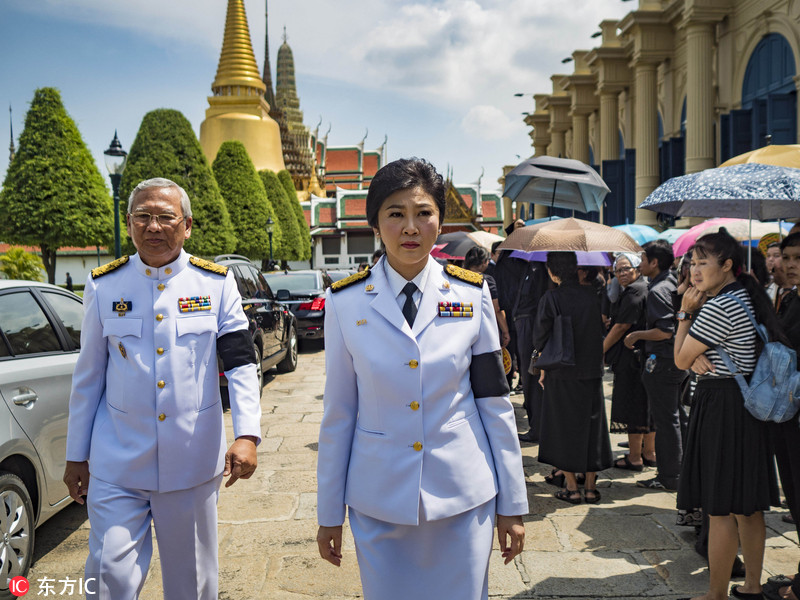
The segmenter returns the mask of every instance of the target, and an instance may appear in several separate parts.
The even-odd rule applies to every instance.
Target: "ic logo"
[[[9,580],[9,590],[12,595],[16,597],[21,597],[28,593],[30,587],[28,581],[25,577],[21,576],[16,576]]]

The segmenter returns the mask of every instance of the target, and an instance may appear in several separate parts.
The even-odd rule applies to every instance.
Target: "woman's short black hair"
[[[419,188],[432,197],[439,212],[439,224],[443,223],[445,216],[445,187],[443,178],[436,170],[432,164],[423,159],[413,157],[408,159],[399,159],[389,163],[383,167],[376,173],[369,186],[366,202],[366,214],[369,225],[377,228],[379,211],[386,199],[395,192],[408,189]]]
[[[554,276],[558,277],[562,283],[567,282],[578,282],[577,265],[577,258],[575,252],[551,252],[547,254],[546,266]]]
[[[489,251],[480,246],[474,246],[468,250],[465,256],[464,263],[464,268],[470,270],[474,267],[480,266],[489,261],[490,257]]]

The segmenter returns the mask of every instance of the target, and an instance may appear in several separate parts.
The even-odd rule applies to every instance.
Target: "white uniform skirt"
[[[448,598],[463,600],[486,600],[488,596],[488,569],[494,534],[495,518],[495,498],[469,511],[445,519],[426,521],[420,508],[420,525],[400,525],[374,519],[349,507],[350,526],[354,537],[364,596],[365,600],[440,600]]]

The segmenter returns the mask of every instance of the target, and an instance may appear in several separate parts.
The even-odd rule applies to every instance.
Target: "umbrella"
[[[780,229],[778,222],[768,223],[757,221],[750,221],[746,219],[714,218],[699,224],[689,229],[673,243],[673,250],[676,256],[681,256],[686,253],[688,249],[696,243],[697,239],[704,235],[717,232],[723,226],[737,241],[746,242],[750,240],[757,240],[768,233],[778,233]],[[783,226],[784,231],[788,231],[789,226]]]
[[[800,145],[795,144],[793,145],[769,145],[734,157],[726,161],[719,166],[726,167],[739,164],[754,163],[795,168],[800,168]]]
[[[446,244],[439,249],[442,253],[450,255],[454,257],[464,257],[469,249],[475,246],[482,246],[491,252],[491,247],[494,242],[504,240],[501,236],[484,231],[457,231],[439,235],[436,241],[436,245]]]
[[[639,207],[676,216],[717,217],[734,217],[766,220],[793,217],[800,217],[800,169],[750,163],[711,169],[670,179],[653,191]]]
[[[522,162],[506,175],[503,195],[518,202],[526,202],[582,212],[599,211],[605,197],[610,191],[606,184],[593,168],[579,161],[548,156],[534,156]]]
[[[557,220],[563,218],[556,215],[551,215],[551,216],[533,219],[526,220],[524,225],[533,225],[544,222],[552,220]]]
[[[611,266],[612,262],[607,252],[590,252],[576,251],[577,264],[581,266]],[[512,250],[510,256],[513,258],[518,258],[532,262],[546,262],[548,251],[543,251],[527,252],[520,250]]]
[[[645,225],[633,224],[616,225],[613,229],[617,229],[626,233],[640,244],[642,244],[660,237],[660,233],[653,228]]]
[[[434,245],[430,253],[432,257],[436,259],[451,260],[462,260],[466,257],[462,256],[454,256],[446,253],[442,250],[447,244],[445,243]]]
[[[671,228],[663,231],[658,235],[659,239],[663,239],[667,240],[670,244],[674,244],[680,236],[687,232],[689,230],[685,228]]]
[[[602,224],[573,218],[559,220],[518,228],[500,245],[501,249],[522,250],[526,252],[545,251],[625,252],[641,252],[641,247],[628,235],[624,232]]]

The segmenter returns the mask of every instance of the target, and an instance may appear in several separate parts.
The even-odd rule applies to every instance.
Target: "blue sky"
[[[270,0],[270,51],[273,74],[284,25],[294,54],[298,92],[307,127],[313,128],[322,117],[321,133],[330,128],[329,145],[357,144],[369,131],[365,146],[376,149],[387,135],[388,159],[414,155],[430,159],[442,172],[450,166],[457,183],[475,182],[484,168],[483,188],[494,188],[505,164],[515,164],[534,152],[521,113],[534,110],[532,98],[514,98],[513,93],[546,93],[551,89],[550,74],[573,71],[560,61],[577,49],[589,49],[597,42],[589,37],[603,18],[620,18],[635,6],[615,0],[349,0]],[[9,141],[8,106],[12,104],[15,144],[23,128],[25,115],[36,87],[59,87],[66,107],[106,177],[102,156],[117,129],[124,148],[130,148],[144,114],[158,107],[179,109],[199,132],[221,48],[227,0],[137,0],[133,3],[104,0],[1,0],[0,5],[0,182],[6,175]],[[263,70],[265,0],[244,0],[258,67]]]

